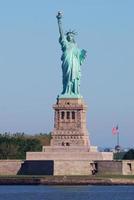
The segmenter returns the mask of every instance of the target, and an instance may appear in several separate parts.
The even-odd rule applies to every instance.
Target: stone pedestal
[[[50,146],[44,146],[41,152],[27,152],[26,156],[26,160],[40,160],[53,161],[54,165],[54,175],[88,175],[92,174],[94,161],[99,160],[112,160],[113,156],[113,153],[98,152],[96,147],[90,145],[89,134],[86,125],[86,113],[87,107],[84,102],[82,98],[59,98],[56,103],[53,107],[54,111],[54,128],[52,132],[52,137]]]
[[[88,147],[89,149],[90,144],[89,140],[89,136],[86,125],[86,111],[87,107],[84,102],[82,98],[78,99],[75,99],[68,98],[64,99],[58,99],[56,104],[53,107],[55,112],[54,123],[54,129],[52,133],[51,147],[52,146],[69,146],[74,147],[72,146],[83,147]]]

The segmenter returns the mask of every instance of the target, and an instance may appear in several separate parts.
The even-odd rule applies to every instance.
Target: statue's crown
[[[66,35],[73,34],[73,35],[77,35],[77,32],[74,30],[70,30],[66,32]]]

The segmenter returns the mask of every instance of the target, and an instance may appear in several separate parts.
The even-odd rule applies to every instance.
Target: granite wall
[[[98,161],[96,162],[97,172],[99,174],[104,174],[102,175],[111,174],[115,175],[119,174],[122,174],[122,161]]]
[[[126,160],[122,161],[122,174],[125,175],[134,175],[134,160]]]
[[[58,160],[54,161],[54,175],[91,175],[92,173],[92,166],[91,166],[89,161],[83,161],[77,160],[73,161],[67,160],[63,161],[61,160]]]
[[[0,175],[28,175],[90,175],[94,173],[94,172],[99,174],[102,175],[111,174],[116,175],[120,174],[125,175],[134,175],[134,160],[116,161],[104,161],[106,160],[98,161],[77,160],[54,160],[56,161],[50,160],[32,160],[28,161],[28,160],[24,161],[20,160],[0,160]]]
[[[0,160],[0,175],[14,175],[18,174],[22,164],[23,164],[24,161],[20,160]]]
[[[116,161],[112,160],[114,161],[96,161],[97,168],[98,174],[111,174],[115,175],[119,174],[124,175],[134,175],[134,160],[124,160]]]

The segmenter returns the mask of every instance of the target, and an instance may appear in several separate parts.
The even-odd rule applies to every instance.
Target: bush
[[[123,158],[125,160],[134,160],[134,149],[131,149],[127,152],[126,153]]]
[[[14,134],[8,133],[3,133],[5,134],[0,134],[0,159],[25,159],[26,153],[28,151],[41,151],[43,145],[49,145],[50,143],[51,134],[41,134],[31,135],[27,135],[23,133],[12,133]]]

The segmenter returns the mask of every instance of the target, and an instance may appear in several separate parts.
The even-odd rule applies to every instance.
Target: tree
[[[134,160],[134,149],[131,149],[127,152],[126,153],[123,158],[125,160]]]
[[[42,133],[34,135],[28,135],[24,133],[15,133],[11,134],[9,131],[9,133],[5,132],[4,134],[0,133],[0,159],[25,159],[26,155],[26,152],[31,151],[42,151],[42,146],[50,145],[51,134]]]

